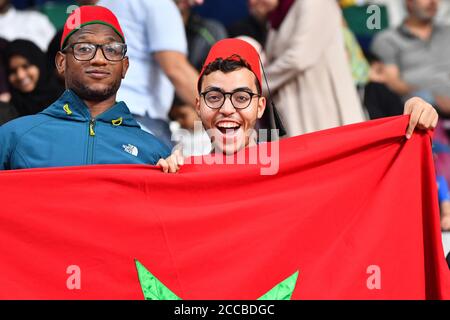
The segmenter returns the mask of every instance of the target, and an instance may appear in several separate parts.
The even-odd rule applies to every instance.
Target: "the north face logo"
[[[124,151],[132,155],[137,157],[138,155],[138,149],[137,147],[130,144],[126,145],[123,145]]]

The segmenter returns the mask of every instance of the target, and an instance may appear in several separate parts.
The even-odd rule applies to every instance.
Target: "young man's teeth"
[[[218,126],[219,128],[228,129],[233,129],[238,128],[241,126],[235,123],[230,123],[228,124],[219,124]]]
[[[221,123],[217,125],[217,127],[222,134],[225,134],[234,132],[240,128],[240,125],[235,123]]]

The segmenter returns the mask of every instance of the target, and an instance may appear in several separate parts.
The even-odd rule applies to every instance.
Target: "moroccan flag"
[[[440,234],[437,192],[429,134],[417,131],[409,141],[404,138],[409,117],[401,116],[347,126],[283,140],[279,143],[279,161],[276,175],[261,174],[269,162],[253,164],[196,164],[200,158],[194,159],[177,174],[164,174],[157,168],[149,166],[98,166],[10,171],[0,173],[0,299],[194,299],[334,299],[450,299],[450,273],[445,261]],[[274,164],[278,154],[276,145],[268,145]]]

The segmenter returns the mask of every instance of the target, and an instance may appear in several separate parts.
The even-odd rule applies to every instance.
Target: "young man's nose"
[[[232,114],[236,112],[236,110],[231,101],[231,97],[226,96],[225,99],[224,103],[220,109],[220,113],[227,115],[228,115]]]

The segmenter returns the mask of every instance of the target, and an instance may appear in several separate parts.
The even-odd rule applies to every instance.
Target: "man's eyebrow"
[[[213,86],[209,86],[205,88],[205,91],[219,91],[224,92],[224,90],[222,88]]]
[[[95,35],[95,33],[91,32],[86,32],[85,34],[81,34],[77,39],[77,42],[81,41],[79,40],[84,40],[91,35]],[[107,40],[109,42],[122,42],[120,41],[119,41],[115,38],[111,36],[109,36],[104,40]]]
[[[243,91],[247,91],[252,92],[252,89],[248,87],[241,87],[237,88],[233,90],[232,91],[232,92]]]
[[[213,86],[209,86],[205,88],[205,91],[218,91],[225,92],[222,88]],[[247,91],[252,92],[252,89],[248,87],[240,87],[233,89],[231,92],[243,91]]]

